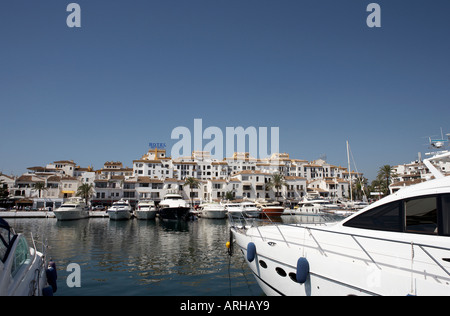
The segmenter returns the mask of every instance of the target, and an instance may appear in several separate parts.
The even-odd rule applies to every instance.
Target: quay
[[[0,214],[0,218],[55,218],[54,212],[50,211],[1,211]],[[89,211],[89,217],[108,217],[108,214],[104,211]]]

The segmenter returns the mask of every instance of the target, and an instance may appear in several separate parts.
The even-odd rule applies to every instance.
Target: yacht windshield
[[[8,253],[8,249],[9,249],[12,243],[13,234],[12,233],[9,225],[7,222],[0,218],[0,261],[5,262]]]

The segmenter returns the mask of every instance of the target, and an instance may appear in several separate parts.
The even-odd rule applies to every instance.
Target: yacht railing
[[[418,247],[421,250],[445,272],[450,277],[450,273],[426,248],[446,251],[450,252],[450,248],[420,243],[416,243],[386,238],[370,236],[339,231],[335,231],[323,228],[325,224],[332,222],[332,219],[325,217],[322,222],[314,223],[298,223],[294,224],[284,223],[280,221],[276,221],[265,213],[260,213],[265,215],[266,218],[259,219],[251,218],[247,218],[243,216],[238,216],[229,214],[229,222],[232,228],[246,235],[249,228],[256,228],[259,236],[264,241],[269,238],[264,237],[259,228],[259,227],[268,225],[275,226],[281,237],[281,241],[285,242],[288,247],[291,245],[302,246],[301,244],[290,241],[288,241],[279,226],[288,226],[306,229],[312,239],[316,244],[321,253],[326,256],[326,252],[323,248],[320,243],[314,235],[314,232],[322,232],[326,233],[350,236],[354,240],[356,244],[377,267],[377,268],[381,270],[381,268],[363,245],[357,240],[362,238],[400,244],[411,245],[412,249],[412,261],[414,257],[414,246]],[[446,257],[444,261],[449,261]]]

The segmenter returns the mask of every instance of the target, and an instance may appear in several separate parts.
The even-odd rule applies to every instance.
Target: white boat
[[[16,234],[6,221],[0,218],[0,296],[41,296],[45,295],[52,296],[57,289],[56,282],[56,268],[54,263],[50,263],[52,267],[48,267],[45,254],[41,252],[37,251],[34,240],[32,237],[33,247],[29,247],[27,240],[22,233]],[[47,285],[51,283],[53,287]]]
[[[205,204],[201,204],[200,206],[200,210],[199,215],[203,218],[217,219],[221,219],[226,218],[227,214],[227,210],[225,206],[220,204],[214,203],[209,203]]]
[[[319,198],[313,199],[304,198],[301,202],[298,203],[298,207],[294,209],[285,210],[283,214],[288,215],[324,215],[326,211],[339,209],[338,205],[334,204],[327,200]]]
[[[231,223],[231,231],[237,245],[244,255],[258,283],[267,295],[393,295],[397,296],[414,295],[450,295],[450,177],[445,177],[430,163],[427,167],[433,172],[435,179],[402,189],[372,204],[340,222],[324,225],[287,225],[275,224],[253,227],[256,222],[242,224],[242,220]],[[449,159],[449,153],[439,157]]]
[[[188,203],[184,200],[180,194],[174,193],[168,193],[160,203],[159,206],[160,208],[159,213],[160,217],[164,220],[187,220],[190,214],[191,208]]]
[[[229,215],[238,217],[240,216],[244,216],[250,218],[258,218],[261,213],[261,209],[257,207],[256,203],[248,201],[243,201],[245,202],[237,203],[227,203],[226,206]]]
[[[89,217],[89,212],[88,207],[85,203],[83,198],[78,197],[72,197],[62,204],[58,209],[54,210],[55,217],[60,221],[65,220],[73,220],[87,218]]]
[[[138,204],[136,211],[135,209],[135,214],[138,219],[146,220],[153,219],[156,217],[157,210],[154,201],[150,200],[140,200]]]
[[[131,206],[127,200],[120,199],[122,200],[113,203],[113,204],[107,211],[109,218],[113,220],[127,220],[131,218],[132,210]]]

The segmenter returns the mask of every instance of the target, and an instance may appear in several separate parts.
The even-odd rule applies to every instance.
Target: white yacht
[[[135,209],[135,214],[138,219],[147,220],[151,219],[155,219],[157,211],[154,201],[150,200],[140,200],[138,204],[136,211]]]
[[[289,209],[284,211],[285,216],[286,215],[323,215],[326,213],[323,211],[336,210],[341,208],[338,205],[334,204],[327,200],[321,198],[317,198],[313,199],[304,198],[303,200],[298,203],[298,207],[294,209]]]
[[[60,221],[65,220],[73,220],[87,218],[89,217],[89,212],[88,207],[85,203],[83,198],[78,197],[72,197],[62,204],[58,209],[54,210],[55,217]]]
[[[258,218],[261,213],[261,209],[257,207],[256,203],[248,201],[243,201],[245,202],[237,203],[227,203],[226,206],[228,213],[232,216],[241,217],[239,216],[244,216],[250,218]]]
[[[184,200],[180,194],[174,193],[168,193],[160,203],[159,206],[160,208],[159,213],[160,217],[164,220],[187,220],[189,216],[191,209],[188,203]]]
[[[199,213],[202,218],[218,219],[222,219],[227,217],[227,210],[225,206],[220,204],[214,203],[208,203],[206,204],[201,204],[200,207],[200,211]]]
[[[50,268],[47,264],[45,254],[41,252],[37,251],[34,239],[32,237],[33,247],[29,247],[27,240],[24,235],[15,233],[6,221],[0,218],[0,296],[52,296],[57,289],[56,282],[56,267],[52,262]],[[49,282],[53,286],[48,286]]]
[[[413,295],[450,295],[450,177],[442,175],[427,159],[424,162],[433,174],[435,179],[402,189],[372,204],[340,222],[321,226],[305,224],[301,225],[284,225],[274,224],[254,227],[255,221],[249,222],[241,218],[231,223],[231,231],[236,243],[243,253],[260,286],[267,295],[394,295],[398,296]],[[437,156],[448,160],[450,152]]]
[[[121,199],[122,200],[113,203],[113,204],[107,211],[108,214],[110,219],[115,220],[127,220],[131,218],[132,210],[131,206],[128,201],[129,200],[125,200]]]

